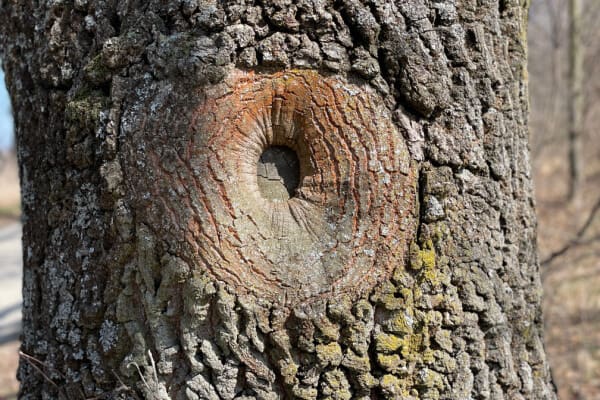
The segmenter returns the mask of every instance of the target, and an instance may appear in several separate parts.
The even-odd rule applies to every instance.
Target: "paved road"
[[[21,225],[16,223],[0,228],[0,345],[7,342],[18,338],[21,328],[21,309],[22,299],[21,295],[22,265],[21,240]]]

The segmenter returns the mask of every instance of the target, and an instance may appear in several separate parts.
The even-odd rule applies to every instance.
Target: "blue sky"
[[[9,97],[6,88],[4,79],[4,73],[0,68],[0,150],[5,150],[10,148],[14,144],[13,129],[13,122]]]

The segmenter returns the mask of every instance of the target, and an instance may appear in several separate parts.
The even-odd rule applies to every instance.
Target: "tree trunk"
[[[569,199],[574,200],[578,199],[583,179],[582,129],[583,121],[584,102],[583,95],[583,78],[582,27],[581,4],[580,0],[569,0],[569,109],[568,139],[569,145]]]
[[[0,2],[3,58],[14,107],[23,198],[24,288],[20,398],[275,399],[555,399],[542,342],[539,276],[528,147],[526,65],[526,1],[386,2],[248,1],[123,1],[87,0],[35,2]]]

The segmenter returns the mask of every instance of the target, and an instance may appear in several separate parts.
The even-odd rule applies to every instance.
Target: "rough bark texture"
[[[555,398],[542,344],[539,279],[527,139],[526,2],[512,0],[388,1],[251,0],[117,1],[89,0],[32,2],[0,1],[3,59],[15,113],[24,209],[24,326],[22,351],[34,358],[23,359],[19,371],[22,398],[273,399],[551,399]],[[270,146],[285,146],[298,157],[298,171],[277,164],[261,154]],[[297,176],[297,187],[276,187],[287,182],[287,174]]]

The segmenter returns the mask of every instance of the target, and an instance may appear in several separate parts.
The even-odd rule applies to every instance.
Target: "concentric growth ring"
[[[390,114],[375,91],[335,78],[325,78],[311,71],[294,71],[264,75],[238,72],[224,83],[209,90],[193,121],[189,158],[185,164],[193,176],[196,214],[189,219],[187,240],[197,255],[196,262],[218,279],[245,290],[275,300],[292,303],[345,291],[361,292],[377,283],[402,261],[414,219],[414,176],[406,146],[391,120]]]

